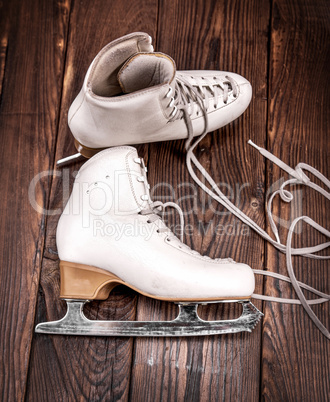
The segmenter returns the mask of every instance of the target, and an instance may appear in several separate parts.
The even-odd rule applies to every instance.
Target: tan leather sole
[[[81,144],[75,139],[74,138],[74,143],[76,148],[78,152],[86,158],[90,158],[92,157],[99,152],[107,148],[89,148]]]
[[[135,287],[125,282],[115,275],[105,270],[95,267],[87,265],[63,261],[60,261],[61,284],[60,291],[60,297],[66,299],[71,299],[94,300],[94,299],[103,300],[107,299],[111,291],[118,285],[125,285],[139,293],[150,298],[166,301],[179,302],[203,302],[227,300],[245,300],[250,299],[250,296],[244,297],[238,297],[224,298],[224,297],[196,299],[186,298],[170,298],[149,294],[141,291]]]

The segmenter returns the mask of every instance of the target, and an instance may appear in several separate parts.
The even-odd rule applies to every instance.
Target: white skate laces
[[[149,192],[150,186],[147,179],[147,169],[145,166],[144,160],[141,158],[135,158],[134,161],[141,165],[142,176],[136,178],[138,181],[143,183],[145,187],[145,194],[141,195],[141,199],[148,202],[148,207],[141,210],[138,214],[148,216],[147,223],[152,223],[158,220],[162,221],[164,226],[157,229],[157,233],[168,233],[167,241],[170,242],[172,241],[177,242],[178,249],[183,249],[190,252],[193,255],[195,255],[207,260],[211,260],[211,258],[207,256],[203,256],[197,251],[191,249],[190,247],[183,243],[184,233],[184,215],[182,210],[179,205],[173,202],[169,202],[163,203],[160,201],[151,201]],[[163,216],[166,208],[173,208],[179,213],[181,231],[180,232],[180,242],[174,233],[166,226],[163,220]],[[222,258],[217,258],[213,261],[220,262],[234,262],[231,258],[220,259]]]
[[[330,190],[330,181],[316,169],[305,163],[300,163],[293,169],[266,150],[257,146],[250,140],[249,144],[253,146],[265,157],[277,165],[294,178],[286,180],[279,189],[270,196],[267,207],[267,214],[275,240],[264,230],[232,203],[222,192],[210,175],[199,162],[193,152],[196,147],[202,139],[206,136],[208,127],[207,120],[206,106],[202,102],[198,102],[205,119],[205,126],[203,134],[193,142],[193,131],[190,116],[187,107],[181,107],[187,125],[188,135],[185,146],[187,151],[186,162],[188,170],[192,178],[198,186],[220,204],[227,208],[233,214],[250,227],[279,250],[286,254],[286,264],[289,277],[284,276],[276,273],[260,270],[254,270],[255,273],[268,276],[285,281],[290,282],[293,286],[299,299],[289,299],[253,294],[252,297],[262,300],[285,303],[296,304],[302,304],[306,312],[323,335],[330,339],[330,333],[317,317],[309,305],[324,303],[330,301],[330,295],[322,292],[298,281],[294,273],[292,263],[292,256],[297,255],[309,258],[318,259],[329,259],[330,256],[323,256],[314,254],[329,247],[330,242],[321,243],[315,246],[300,248],[292,248],[292,237],[297,224],[302,221],[320,232],[330,239],[330,232],[307,216],[301,216],[295,219],[290,226],[287,239],[286,244],[282,244],[280,240],[278,231],[272,215],[272,202],[275,196],[279,194],[282,200],[289,203],[293,198],[292,193],[285,188],[289,185],[305,185],[320,193],[330,201],[330,193],[312,181],[303,171],[311,173],[318,179]],[[302,288],[307,290],[320,297],[308,301],[302,292]],[[202,175],[210,187],[199,179],[195,171],[195,168]]]
[[[137,158],[133,161],[141,165],[142,176],[141,176],[136,179],[140,182],[143,182],[145,189],[145,194],[141,196],[141,200],[148,201],[148,208],[143,208],[139,213],[142,215],[149,215],[148,218],[147,223],[152,223],[158,220],[162,220],[162,215],[165,211],[165,209],[170,207],[176,209],[179,215],[180,219],[180,225],[182,229],[180,235],[180,239],[182,243],[183,241],[184,217],[183,212],[179,205],[173,202],[169,202],[163,203],[160,201],[151,202],[149,191],[150,187],[147,178],[147,169],[144,162],[143,158]],[[172,233],[168,227],[164,226],[157,229],[157,233],[167,232]]]
[[[229,95],[232,94],[233,98],[237,98],[237,88],[233,80],[230,76],[226,76],[227,81],[223,82],[217,77],[209,78],[199,77],[191,77],[193,83],[188,82],[183,76],[177,74],[175,86],[175,92],[173,96],[171,87],[166,96],[171,99],[168,107],[173,108],[173,110],[170,116],[170,122],[184,116],[177,112],[185,110],[190,117],[194,113],[195,106],[197,107],[196,114],[198,116],[201,110],[204,116],[210,108],[217,109],[220,105],[221,96],[223,104],[227,104],[229,99]]]

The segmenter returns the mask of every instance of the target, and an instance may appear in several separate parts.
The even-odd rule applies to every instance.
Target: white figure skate
[[[183,213],[176,203],[151,202],[144,163],[138,156],[135,148],[123,146],[108,149],[99,153],[82,166],[76,178],[71,196],[59,221],[57,231],[57,242],[61,273],[61,298],[66,299],[68,306],[67,314],[62,320],[37,324],[36,332],[55,334],[133,336],[189,336],[231,333],[252,330],[262,315],[249,301],[255,286],[253,271],[248,265],[236,263],[230,259],[211,259],[193,251],[173,234],[161,218],[160,214],[167,205],[179,211],[183,228]],[[179,303],[180,313],[174,321],[154,322],[110,321],[89,321],[83,314],[83,305],[90,300],[107,298],[111,290],[118,284],[123,284],[148,297]],[[243,313],[238,319],[219,321],[204,321],[197,316],[198,303],[229,302],[243,303]]]
[[[111,42],[100,51],[89,68],[80,92],[70,108],[68,116],[69,125],[75,140],[75,145],[79,153],[75,155],[59,160],[57,164],[62,165],[81,156],[90,157],[102,149],[114,146],[155,142],[188,138],[187,124],[191,124],[194,137],[206,131],[213,131],[229,123],[241,115],[250,103],[252,92],[251,85],[245,78],[233,73],[218,71],[177,71],[174,61],[167,55],[153,52],[150,36],[144,33],[133,33]]]

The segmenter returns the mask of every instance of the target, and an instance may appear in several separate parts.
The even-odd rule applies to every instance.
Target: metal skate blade
[[[56,162],[56,166],[59,167],[61,167],[75,162],[81,160],[85,159],[84,156],[79,153],[72,155],[61,159]]]
[[[251,332],[258,322],[263,314],[249,301],[240,302],[243,304],[243,311],[241,316],[236,319],[220,321],[205,321],[200,318],[197,313],[198,303],[184,304],[179,304],[179,314],[177,318],[172,321],[104,321],[90,320],[83,314],[83,307],[86,301],[76,300],[66,300],[68,307],[65,317],[58,321],[37,324],[35,331],[39,333],[50,334],[77,335],[102,336],[127,336],[152,337],[200,336],[233,333],[245,331]]]

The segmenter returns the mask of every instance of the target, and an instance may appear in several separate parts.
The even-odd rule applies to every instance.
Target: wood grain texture
[[[305,162],[320,170],[325,176],[329,177],[329,86],[325,84],[329,79],[328,67],[329,61],[329,23],[330,11],[328,1],[296,1],[288,2],[277,0],[273,2],[272,17],[272,29],[270,53],[268,130],[269,136],[268,149],[294,168],[298,162]],[[264,400],[311,401],[327,401],[330,395],[329,388],[329,342],[313,325],[302,307],[267,303],[265,311],[263,340],[262,395]],[[297,201],[291,206],[277,200],[274,206],[274,214],[288,224],[297,215],[307,215],[325,227],[329,221],[326,201],[313,191],[305,188],[297,187],[294,192]],[[293,259],[294,269],[298,279],[327,293],[330,289],[328,262],[304,259],[300,257]],[[324,237],[304,224],[294,236],[294,243],[297,248],[325,241]],[[267,269],[286,274],[285,256],[281,255],[271,247],[267,245]],[[285,297],[297,297],[291,287],[267,278],[265,289],[267,294]],[[324,324],[329,328],[329,303],[312,308]],[[285,174],[269,163],[267,170],[268,183],[273,184]],[[286,239],[287,230],[283,221],[280,225],[281,239]]]
[[[66,1],[57,3],[27,0],[23,2],[5,2],[1,4],[1,62],[2,84],[0,119],[0,180],[2,189],[0,223],[1,227],[0,242],[1,263],[0,268],[0,297],[2,301],[0,309],[0,400],[24,400],[32,336],[34,329],[34,318],[45,232],[45,217],[34,210],[29,201],[28,191],[31,180],[40,172],[48,170],[53,162],[59,100],[62,85],[63,59],[63,45],[67,27]],[[46,176],[37,184],[34,198],[41,208],[45,208],[48,202],[50,189],[50,178]]]
[[[104,45],[122,35],[136,31],[146,31],[153,37],[155,49],[173,57],[179,69],[218,69],[237,72],[251,81],[254,96],[247,111],[233,123],[207,136],[196,150],[199,160],[228,193],[232,190],[234,202],[262,227],[266,227],[264,208],[267,188],[284,175],[246,144],[249,137],[258,145],[266,147],[293,168],[299,161],[308,162],[329,177],[329,130],[329,6],[326,0],[228,0],[105,0],[35,0],[0,1],[0,182],[2,186],[0,232],[0,400],[59,401],[85,400],[180,401],[258,400],[285,401],[327,401],[330,393],[329,343],[315,328],[301,307],[254,302],[266,315],[252,333],[208,337],[149,339],[33,335],[34,323],[58,319],[65,314],[65,303],[59,299],[59,265],[55,237],[59,215],[69,196],[75,175],[82,162],[41,178],[36,188],[36,200],[40,206],[56,211],[53,215],[37,214],[28,201],[28,186],[36,174],[53,168],[56,160],[75,152],[67,120],[67,110],[80,89],[86,72],[93,58]],[[139,155],[145,159],[154,200],[177,201],[186,214],[185,243],[209,257],[230,257],[259,269],[266,269],[285,274],[285,258],[229,213],[214,203],[192,184],[185,165],[184,140],[137,146]],[[89,303],[85,314],[94,319],[150,320],[173,319],[177,313],[176,305],[146,298],[124,287],[118,287],[106,301]],[[307,214],[326,227],[328,221],[327,204],[312,191],[299,189],[294,208],[275,200],[274,214],[287,223],[299,213]],[[328,262],[294,258],[294,268],[299,279],[329,294]],[[257,276],[256,292],[275,296],[296,297],[291,286]],[[203,306],[198,311],[203,319],[227,319],[239,315],[240,307],[228,304]],[[315,231],[303,226],[294,241],[296,246],[307,246],[325,240]],[[312,308],[329,329],[329,304]],[[166,219],[174,231],[179,218],[171,210]],[[287,229],[281,225],[281,237],[286,239]]]
[[[175,60],[178,69],[211,69],[237,72],[249,79],[255,89],[255,95],[247,112],[231,125],[207,136],[196,151],[200,160],[217,182],[229,184],[233,190],[236,203],[263,226],[264,178],[265,164],[256,159],[246,145],[252,131],[255,142],[266,144],[267,92],[267,50],[268,26],[270,9],[268,2],[229,2],[205,1],[201,2],[179,1],[165,1],[161,3],[156,49],[168,54]],[[258,399],[259,393],[260,341],[261,325],[251,334],[240,334],[211,337],[156,340],[137,339],[131,378],[131,399],[140,401],[167,400],[189,401],[232,400]],[[186,214],[186,225],[191,225],[192,230],[187,230],[185,242],[203,254],[213,257],[229,257],[263,269],[264,242],[248,229],[246,235],[242,235],[242,228],[234,217],[210,201],[191,181],[185,164],[184,141],[167,143],[150,144],[149,149],[148,178],[152,187],[159,183],[163,183],[155,192],[154,199],[177,201]],[[143,301],[137,306],[137,319],[164,319],[175,316],[175,308],[169,304]],[[209,319],[225,319],[229,316],[238,316],[240,312],[238,306],[226,305],[212,305],[202,313]],[[168,217],[170,225],[179,222],[173,211]],[[226,235],[226,230],[231,231],[238,225],[241,229],[233,235]],[[220,224],[223,229],[223,236],[216,235],[215,229]],[[258,279],[257,290],[262,291],[262,280]],[[154,379],[146,383],[145,378]]]
[[[32,401],[40,399],[51,400],[55,394],[59,400],[128,400],[133,347],[133,338],[75,337],[53,337],[36,335],[33,344],[27,399]],[[68,109],[81,88],[87,70],[94,57],[109,42],[131,32],[142,30],[155,36],[157,12],[157,1],[120,2],[119,1],[92,1],[73,2],[70,13],[70,27],[67,50],[58,138],[56,149],[56,160],[76,152],[73,143],[73,138],[68,127],[67,120]],[[38,306],[37,322],[60,319],[65,313],[66,309],[65,302],[59,300],[59,262],[56,249],[56,230],[59,214],[47,218],[46,240],[40,284],[41,288]],[[87,307],[86,315],[95,319],[135,320],[137,295],[124,286],[112,293],[107,301],[90,303]],[[84,162],[80,162],[59,171],[59,176],[53,179],[50,200],[50,209],[62,211],[71,192],[75,174]],[[138,147],[141,156],[146,156],[148,148],[142,145]],[[52,379],[47,377],[47,373],[53,373]],[[40,377],[40,370],[46,375]]]
[[[4,77],[5,68],[7,52],[8,43],[9,29],[9,8],[1,2],[0,4],[0,106],[1,104],[1,99],[2,89]]]

